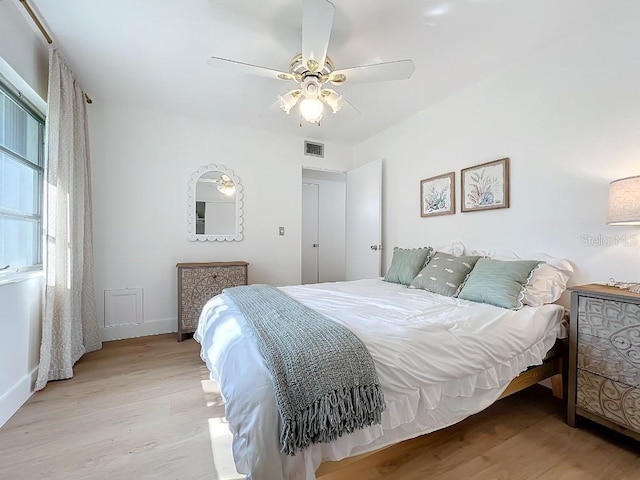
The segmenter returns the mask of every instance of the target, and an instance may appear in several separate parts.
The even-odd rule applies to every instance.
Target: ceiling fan
[[[198,183],[206,183],[211,184],[212,187],[215,186],[219,192],[227,196],[232,196],[235,192],[235,183],[228,175],[224,174],[219,175],[219,177],[215,178],[211,178],[204,176],[209,174],[205,174],[198,179]],[[217,175],[217,172],[208,172],[213,174]]]
[[[327,84],[337,85],[407,79],[411,77],[415,69],[412,60],[402,60],[359,66],[336,70],[333,62],[327,54],[335,10],[335,6],[329,0],[303,0],[302,36],[302,52],[294,56],[290,62],[289,71],[285,72],[220,57],[210,57],[207,62],[213,67],[231,69],[245,73],[279,80],[296,82],[298,87],[278,97],[280,107],[287,115],[298,103],[300,113],[307,122],[319,125],[327,105],[334,114],[340,111],[346,100],[338,92],[331,88],[327,88]]]

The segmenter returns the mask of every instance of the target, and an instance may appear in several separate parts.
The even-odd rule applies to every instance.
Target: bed
[[[444,428],[486,408],[511,389],[517,389],[518,376],[529,368],[541,364],[558,339],[566,336],[562,307],[554,304],[511,310],[490,305],[437,294],[377,279],[283,287],[282,291],[304,305],[345,326],[362,340],[372,356],[386,403],[381,424],[369,426],[342,436],[330,443],[316,443],[292,456],[280,452],[279,421],[271,377],[254,337],[240,309],[226,293],[216,296],[205,305],[194,337],[201,345],[201,355],[215,381],[219,384],[226,408],[226,417],[233,435],[233,452],[237,471],[254,480],[291,479],[311,480],[333,462],[365,455],[405,440]],[[547,374],[557,373],[558,362]]]

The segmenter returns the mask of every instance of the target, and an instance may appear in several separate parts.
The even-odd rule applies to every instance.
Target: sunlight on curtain
[[[73,365],[84,353],[101,348],[101,343],[96,312],[93,272],[93,256],[90,163],[88,151],[88,133],[84,92],[56,49],[52,47],[50,51],[49,89],[47,127],[47,157],[45,191],[44,222],[45,245],[43,262],[46,279],[44,297],[42,341],[36,391],[45,387],[48,381],[73,377]]]

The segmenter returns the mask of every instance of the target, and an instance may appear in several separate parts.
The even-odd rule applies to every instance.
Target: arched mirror
[[[221,165],[210,164],[202,167],[192,174],[188,188],[188,239],[192,241],[237,241],[242,240],[242,187],[237,176],[230,170]]]

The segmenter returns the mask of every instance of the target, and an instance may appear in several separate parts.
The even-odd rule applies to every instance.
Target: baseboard
[[[4,425],[18,410],[30,397],[33,393],[33,386],[37,377],[37,367],[28,374],[24,375],[22,379],[9,390],[0,397],[0,428]]]
[[[101,328],[101,335],[102,341],[108,341],[162,334],[176,332],[177,330],[177,318],[170,318],[151,321],[147,321],[143,323],[137,324],[118,325]]]

